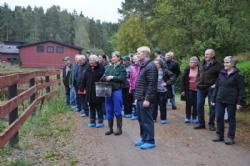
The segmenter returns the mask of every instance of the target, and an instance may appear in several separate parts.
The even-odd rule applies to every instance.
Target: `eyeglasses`
[[[230,63],[232,62],[230,62],[223,62],[227,64]]]

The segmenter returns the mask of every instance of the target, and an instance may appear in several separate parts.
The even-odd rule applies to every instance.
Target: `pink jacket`
[[[133,65],[131,68],[130,76],[129,83],[129,92],[132,92],[135,88],[136,81],[140,70],[140,65],[139,64],[137,65]]]

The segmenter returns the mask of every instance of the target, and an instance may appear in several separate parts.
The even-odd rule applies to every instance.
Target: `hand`
[[[149,107],[150,103],[149,101],[145,100],[144,99],[143,106],[145,108]]]
[[[237,104],[236,109],[238,110],[242,108],[242,106]]]
[[[106,80],[109,81],[113,79],[113,76],[106,76]]]
[[[215,88],[215,84],[214,83],[211,87],[211,88]]]
[[[213,102],[210,103],[212,104],[210,105],[215,106],[215,103]]]
[[[181,92],[181,96],[185,96],[185,92]]]

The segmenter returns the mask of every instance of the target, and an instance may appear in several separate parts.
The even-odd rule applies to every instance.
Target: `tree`
[[[136,51],[136,48],[140,47],[138,46],[146,45],[150,46],[150,42],[149,41],[146,37],[146,35],[143,28],[143,23],[141,17],[138,15],[134,15],[132,14],[128,16],[127,17],[122,24],[121,24],[117,33],[113,38],[112,42],[113,46],[123,54],[126,54],[131,53]]]

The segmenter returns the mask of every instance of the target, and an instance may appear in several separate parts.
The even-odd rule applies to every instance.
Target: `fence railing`
[[[0,120],[4,120],[4,118],[8,116],[9,125],[0,135],[0,149],[9,141],[11,146],[15,146],[18,142],[18,131],[27,119],[32,113],[38,105],[39,103],[52,96],[58,91],[50,89],[61,83],[60,76],[60,70],[54,70],[52,71],[43,71],[26,73],[6,75],[4,76],[0,76],[0,90],[5,91],[9,99],[2,104],[0,104]],[[29,99],[29,104],[18,117],[18,106]],[[18,86],[25,84],[29,87],[19,93]]]

